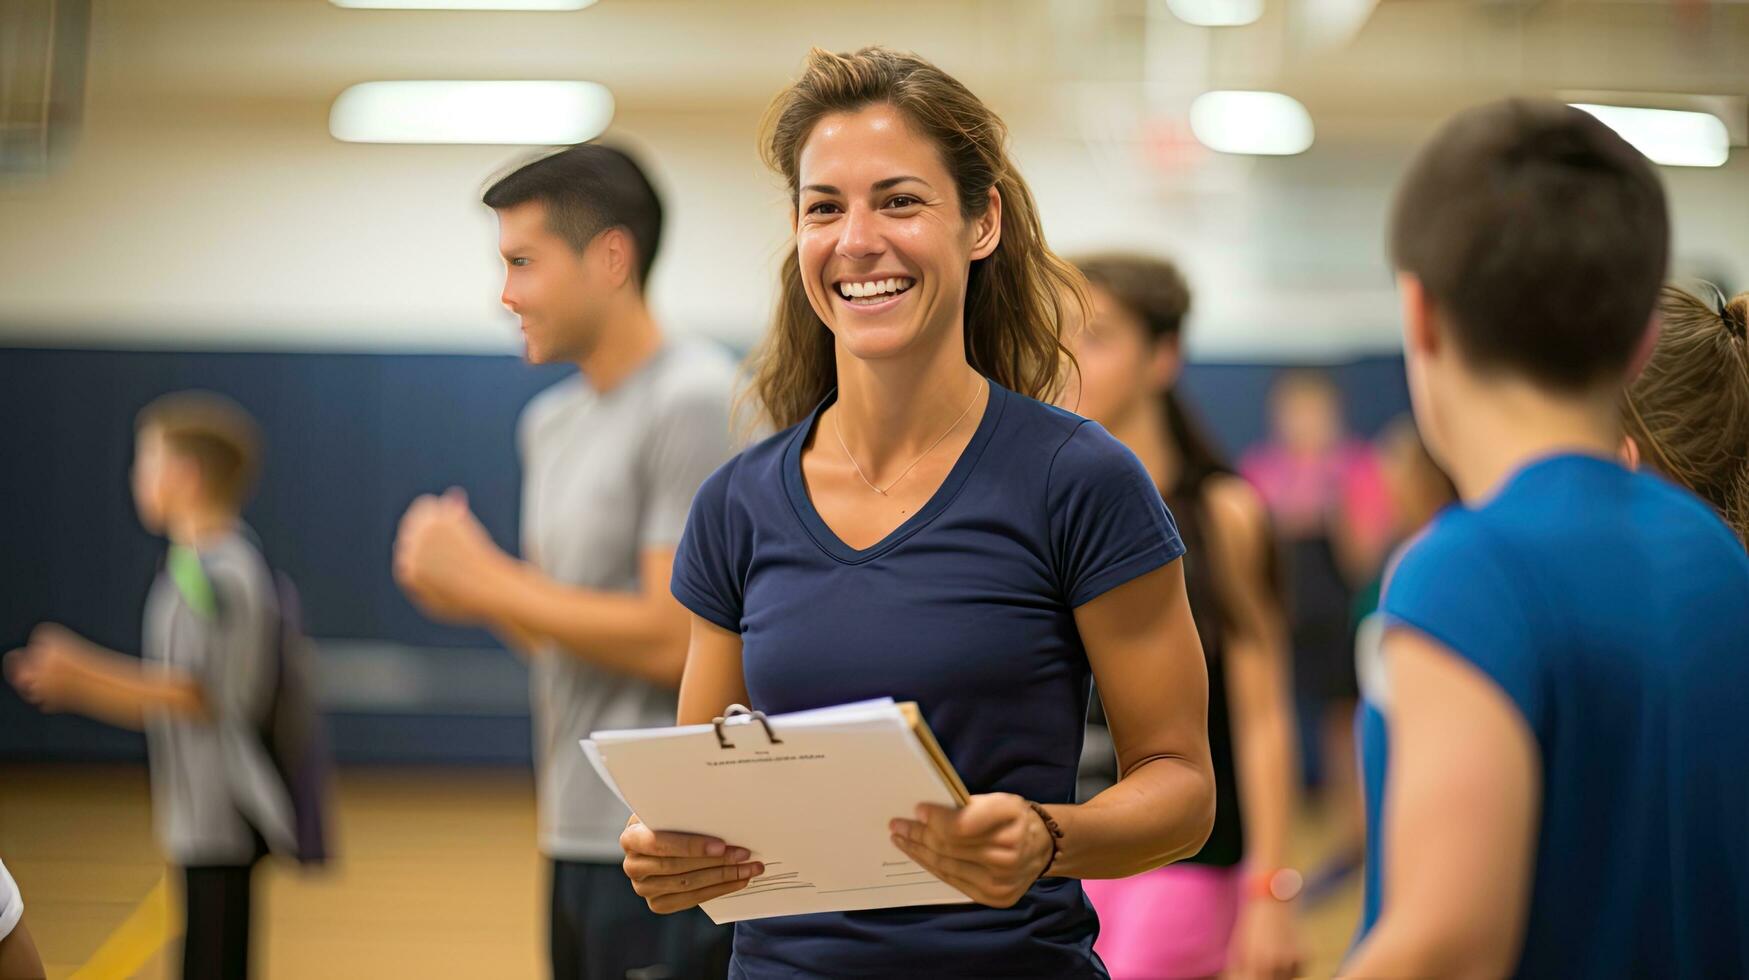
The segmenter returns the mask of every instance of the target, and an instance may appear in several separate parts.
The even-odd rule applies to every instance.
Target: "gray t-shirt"
[[[671,343],[610,392],[597,393],[578,375],[539,393],[524,409],[517,431],[524,476],[522,525],[523,555],[556,581],[591,590],[640,592],[640,556],[646,549],[673,548],[680,539],[694,494],[705,479],[732,455],[730,412],[735,367],[727,353],[712,345]],[[593,731],[673,724],[677,695],[640,679],[599,668],[578,654],[549,646],[532,656],[531,691],[541,850],[559,860],[618,862],[623,856],[616,842],[629,813],[591,768],[577,743]]]
[[[176,556],[154,582],[145,608],[143,648],[147,666],[192,677],[201,686],[208,718],[200,721],[157,712],[147,714],[146,726],[155,826],[160,843],[170,860],[183,866],[246,864],[256,852],[254,829],[274,852],[291,852],[294,843],[290,797],[270,761],[261,732],[274,692],[278,613],[272,576],[259,552],[241,533],[231,532],[201,545],[195,579],[179,588],[173,570]]]

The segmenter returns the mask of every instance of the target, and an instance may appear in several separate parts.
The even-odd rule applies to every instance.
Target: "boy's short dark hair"
[[[663,218],[661,201],[641,167],[626,152],[600,144],[588,143],[572,146],[523,166],[493,183],[483,196],[483,203],[494,209],[508,208],[533,200],[546,205],[548,228],[580,253],[603,231],[617,227],[626,229],[637,252],[639,290],[645,287],[659,247]]]
[[[163,395],[147,404],[136,417],[136,433],[152,430],[161,434],[169,451],[194,462],[214,503],[240,510],[250,495],[258,472],[261,441],[258,426],[246,410],[229,398],[207,391],[183,391]]]
[[[1478,370],[1506,369],[1562,391],[1578,391],[1626,371],[1648,325],[1668,261],[1669,225],[1664,192],[1651,164],[1622,138],[1593,116],[1552,100],[1510,99],[1470,109],[1452,118],[1420,152],[1399,187],[1390,224],[1391,259],[1398,269],[1415,276],[1447,319],[1459,349]]]

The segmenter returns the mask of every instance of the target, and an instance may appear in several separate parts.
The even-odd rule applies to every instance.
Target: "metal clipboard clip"
[[[725,725],[729,720],[738,716],[745,716],[759,723],[764,729],[769,743],[773,745],[782,744],[782,739],[777,736],[764,712],[751,710],[742,705],[732,704],[726,710],[724,716],[715,717],[712,724],[721,749],[732,749],[736,747],[725,734]]]

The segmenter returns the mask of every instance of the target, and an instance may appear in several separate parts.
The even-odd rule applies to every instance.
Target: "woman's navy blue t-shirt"
[[[745,451],[708,478],[696,498],[674,565],[672,591],[687,609],[741,636],[745,679],[753,708],[784,713],[885,696],[916,701],[972,793],[1009,792],[1039,802],[1072,803],[1091,672],[1073,617],[1073,609],[1184,554],[1178,532],[1147,472],[1129,450],[1095,423],[991,384],[988,406],[969,444],[932,500],[880,542],[861,551],[846,546],[819,517],[807,493],[799,458],[808,433],[831,398],[809,418]],[[771,918],[737,924],[734,977],[913,975],[1103,977],[1106,972],[1092,949],[1098,922],[1077,880],[1041,880],[1015,907],[937,906]]]

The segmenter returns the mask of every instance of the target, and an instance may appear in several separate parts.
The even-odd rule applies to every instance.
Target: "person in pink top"
[[[1262,495],[1284,548],[1289,588],[1288,609],[1296,688],[1302,706],[1317,722],[1323,789],[1322,800],[1335,835],[1329,865],[1309,878],[1308,895],[1313,897],[1358,867],[1365,840],[1352,722],[1358,697],[1348,619],[1354,588],[1374,576],[1391,533],[1392,520],[1388,494],[1372,446],[1347,432],[1339,391],[1328,375],[1310,369],[1283,373],[1270,394],[1271,440],[1244,454],[1239,471]]]

